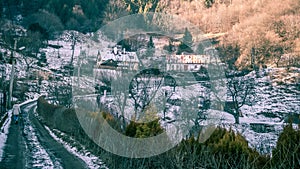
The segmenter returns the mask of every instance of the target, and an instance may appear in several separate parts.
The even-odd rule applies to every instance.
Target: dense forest
[[[238,66],[249,66],[251,62],[261,66],[266,64],[278,66],[280,61],[289,58],[291,65],[295,65],[298,60],[300,51],[300,1],[288,0],[283,1],[277,0],[242,0],[184,0],[148,0],[144,1],[138,0],[117,0],[113,1],[103,0],[94,0],[90,1],[78,0],[34,0],[30,1],[26,0],[2,0],[0,4],[0,15],[2,19],[8,19],[22,25],[27,29],[41,32],[45,38],[51,38],[53,34],[63,30],[76,30],[84,33],[97,31],[103,25],[123,16],[136,13],[155,12],[159,12],[177,15],[199,27],[204,33],[220,35],[218,38],[219,43],[218,48],[220,53],[224,60]]]
[[[15,20],[28,28],[33,24],[39,23],[38,24],[45,29],[47,29],[46,25],[51,25],[52,27],[56,27],[57,32],[62,29],[73,30],[77,30],[83,32],[88,32],[95,31],[96,28],[100,26],[103,20],[104,12],[109,1],[107,0],[90,1],[78,0],[53,0],[49,1],[43,0],[35,0],[31,1],[25,0],[19,0],[15,1],[9,0],[3,0],[1,4],[3,9],[1,15],[2,17]]]

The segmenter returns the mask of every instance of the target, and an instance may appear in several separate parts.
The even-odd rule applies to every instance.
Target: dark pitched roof
[[[104,66],[109,66],[118,67],[118,62],[112,59],[109,59],[107,60],[102,63],[100,64]]]

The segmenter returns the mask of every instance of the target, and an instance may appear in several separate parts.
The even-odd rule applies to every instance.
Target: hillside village
[[[183,71],[181,72],[188,71],[195,72],[199,71],[201,66],[207,67],[208,64],[222,64],[214,48],[209,47],[205,49],[201,52],[202,54],[186,53],[184,52],[180,54],[170,53],[163,48],[167,46],[166,45],[171,39],[167,40],[166,41],[167,37],[160,37],[156,38],[153,38],[153,43],[155,52],[153,57],[148,59],[156,59],[165,62],[164,68],[160,68],[169,71]],[[128,51],[120,45],[116,45],[118,46],[112,47],[111,51],[103,51],[98,53],[97,58],[97,66],[104,66],[108,64],[116,64],[113,62],[119,62],[117,65],[120,67],[125,67],[132,66],[137,71],[139,64],[139,60],[136,52],[130,52]],[[176,41],[172,43],[173,48],[178,48],[179,42],[178,44]],[[147,49],[145,48],[139,50],[143,51],[139,55],[145,55]],[[142,38],[147,38],[143,37]]]
[[[18,1],[8,0],[0,3],[0,102],[0,168],[82,168],[238,168],[261,168],[265,169],[300,168],[300,138],[299,130],[300,120],[300,31],[299,16],[300,2],[292,0],[244,0],[200,1],[162,0],[130,1],[132,0],[98,1],[66,1],[48,0],[31,1],[23,0]],[[13,107],[16,103],[20,105],[19,121],[15,121]]]

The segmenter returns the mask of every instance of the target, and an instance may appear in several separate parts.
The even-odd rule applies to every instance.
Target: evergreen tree
[[[156,119],[156,120],[146,123],[139,123],[132,121],[130,123],[126,128],[125,135],[129,136],[130,137],[141,138],[145,138],[155,136],[161,134],[163,131],[162,127],[160,126],[159,119]]]
[[[284,128],[283,132],[280,134],[276,147],[272,152],[273,157],[272,158],[272,162],[271,167],[274,168],[272,167],[282,166],[279,168],[300,168],[300,162],[299,164],[300,154],[300,131],[299,127],[296,131],[293,127],[291,123],[285,127]]]
[[[184,44],[185,44],[190,47],[193,45],[193,39],[192,35],[188,29],[186,28],[185,27],[184,37],[183,35],[183,40],[182,40]]]
[[[191,33],[186,27],[184,33],[184,34],[181,42],[178,47],[177,54],[181,54],[182,52],[193,53],[193,51],[191,47],[192,47],[193,43],[193,38]]]
[[[149,48],[155,48],[152,36],[151,35],[148,43],[147,46]]]
[[[240,55],[240,46],[236,45],[230,45],[224,46],[226,45],[221,45],[218,47],[217,48],[221,61],[226,63],[227,64],[229,69],[233,70],[236,69],[235,63],[238,58]]]
[[[152,57],[153,56],[155,52],[155,48],[152,36],[151,35],[149,41],[147,45],[146,57]]]
[[[126,128],[125,134],[130,137],[143,138],[155,136],[162,133],[163,132],[163,128],[160,126],[159,119],[156,115],[157,111],[157,110],[154,105],[150,105],[145,108],[144,113],[140,113],[140,117],[141,116],[137,122],[131,121],[129,125]]]
[[[193,40],[192,35],[186,27],[185,30],[184,35],[180,44],[178,47],[177,54],[181,54],[182,52],[193,53],[193,52],[192,48],[191,48],[193,44]]]
[[[205,7],[208,8],[212,7],[212,6],[215,2],[215,0],[205,0],[204,3]]]

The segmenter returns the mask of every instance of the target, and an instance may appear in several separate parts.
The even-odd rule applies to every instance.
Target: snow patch
[[[80,151],[75,147],[73,147],[68,143],[64,141],[55,134],[53,133],[49,127],[45,126],[46,129],[52,137],[54,139],[58,142],[62,144],[67,150],[68,151],[84,161],[89,168],[94,169],[103,168],[108,169],[100,159],[86,150],[84,149]],[[62,135],[64,135],[65,134],[57,130],[55,131],[58,132]],[[73,139],[72,139],[72,140],[76,141]],[[81,147],[83,147],[82,144]]]
[[[11,123],[11,119],[12,115],[11,111],[12,110],[8,111],[8,116],[4,123],[3,124],[1,128],[0,135],[0,161],[2,161],[3,151],[4,153],[4,148],[7,138],[9,131],[9,127]]]
[[[29,117],[24,117],[24,131],[25,137],[27,140],[27,150],[29,150],[30,158],[31,158],[30,163],[31,164],[25,164],[36,168],[57,168],[61,169],[63,168],[58,159],[55,159],[53,162],[50,157],[50,156],[43,146],[42,146],[37,137],[35,129],[33,128],[29,119],[27,118]],[[30,106],[31,107],[35,105]]]

